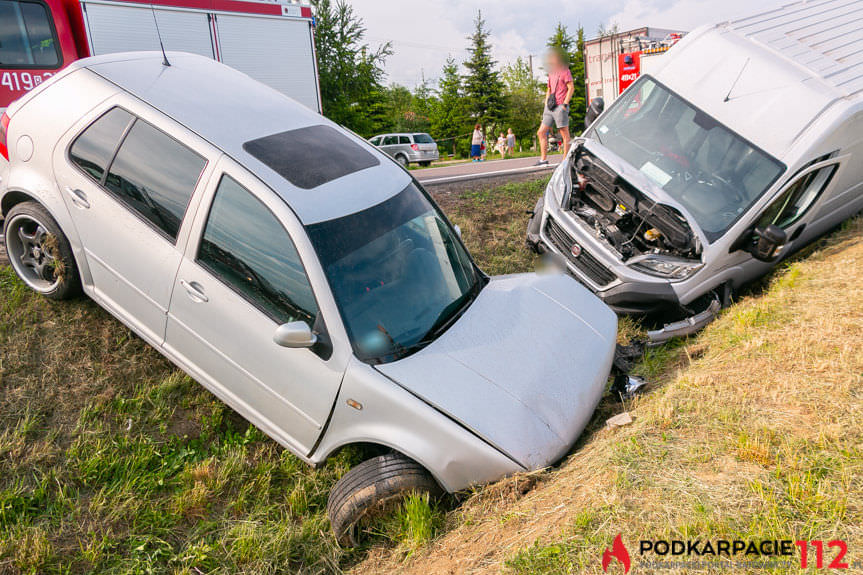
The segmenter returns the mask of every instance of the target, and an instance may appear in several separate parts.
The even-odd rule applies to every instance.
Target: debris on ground
[[[606,420],[606,424],[608,428],[622,427],[633,423],[633,419],[629,412],[627,411],[616,415]]]

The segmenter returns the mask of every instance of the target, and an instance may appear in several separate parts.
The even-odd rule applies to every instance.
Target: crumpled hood
[[[463,316],[436,341],[416,354],[393,363],[377,366],[378,370],[430,404],[442,411],[527,468],[536,469],[553,463],[567,453],[588,422],[604,391],[615,351],[617,319],[613,312],[570,276],[525,274],[492,279]]]

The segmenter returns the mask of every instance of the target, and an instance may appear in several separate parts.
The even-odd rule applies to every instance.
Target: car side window
[[[835,164],[809,173],[799,179],[790,186],[786,190],[775,202],[769,206],[759,221],[758,226],[765,227],[772,224],[782,228],[787,228],[799,221],[826,188],[837,168]]]
[[[70,160],[96,181],[101,183],[102,179],[120,140],[133,118],[129,112],[119,108],[113,108],[104,114],[79,135],[70,148],[69,155]]]
[[[397,144],[397,137],[393,136],[386,136],[383,141],[383,145],[393,145]]]
[[[369,141],[372,145],[377,146],[380,144],[381,138],[380,137],[376,137]]]
[[[268,208],[250,192],[226,174],[219,183],[208,218],[196,261],[279,325],[300,320],[313,327],[318,311],[318,306],[298,253],[288,233]]]
[[[187,147],[143,120],[137,119],[129,131],[109,169],[105,182],[106,188],[131,209],[175,241],[187,207],[199,179],[207,163],[205,159]]]
[[[411,141],[410,137],[406,136],[400,136],[399,139],[399,143],[403,145],[410,145]]]

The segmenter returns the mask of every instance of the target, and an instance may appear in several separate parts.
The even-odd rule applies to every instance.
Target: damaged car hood
[[[492,279],[460,320],[434,342],[420,352],[393,363],[376,366],[378,370],[417,396],[446,414],[528,469],[540,468],[555,462],[567,453],[588,422],[605,389],[616,345],[616,316],[592,294],[569,276],[525,274]]]

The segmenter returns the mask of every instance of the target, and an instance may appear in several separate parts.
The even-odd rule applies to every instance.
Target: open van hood
[[[569,276],[526,274],[493,279],[459,320],[437,340],[419,352],[396,362],[375,366],[379,371],[455,420],[528,469],[540,468],[553,463],[566,454],[586,426],[604,392],[616,345],[617,316],[590,292]]]

